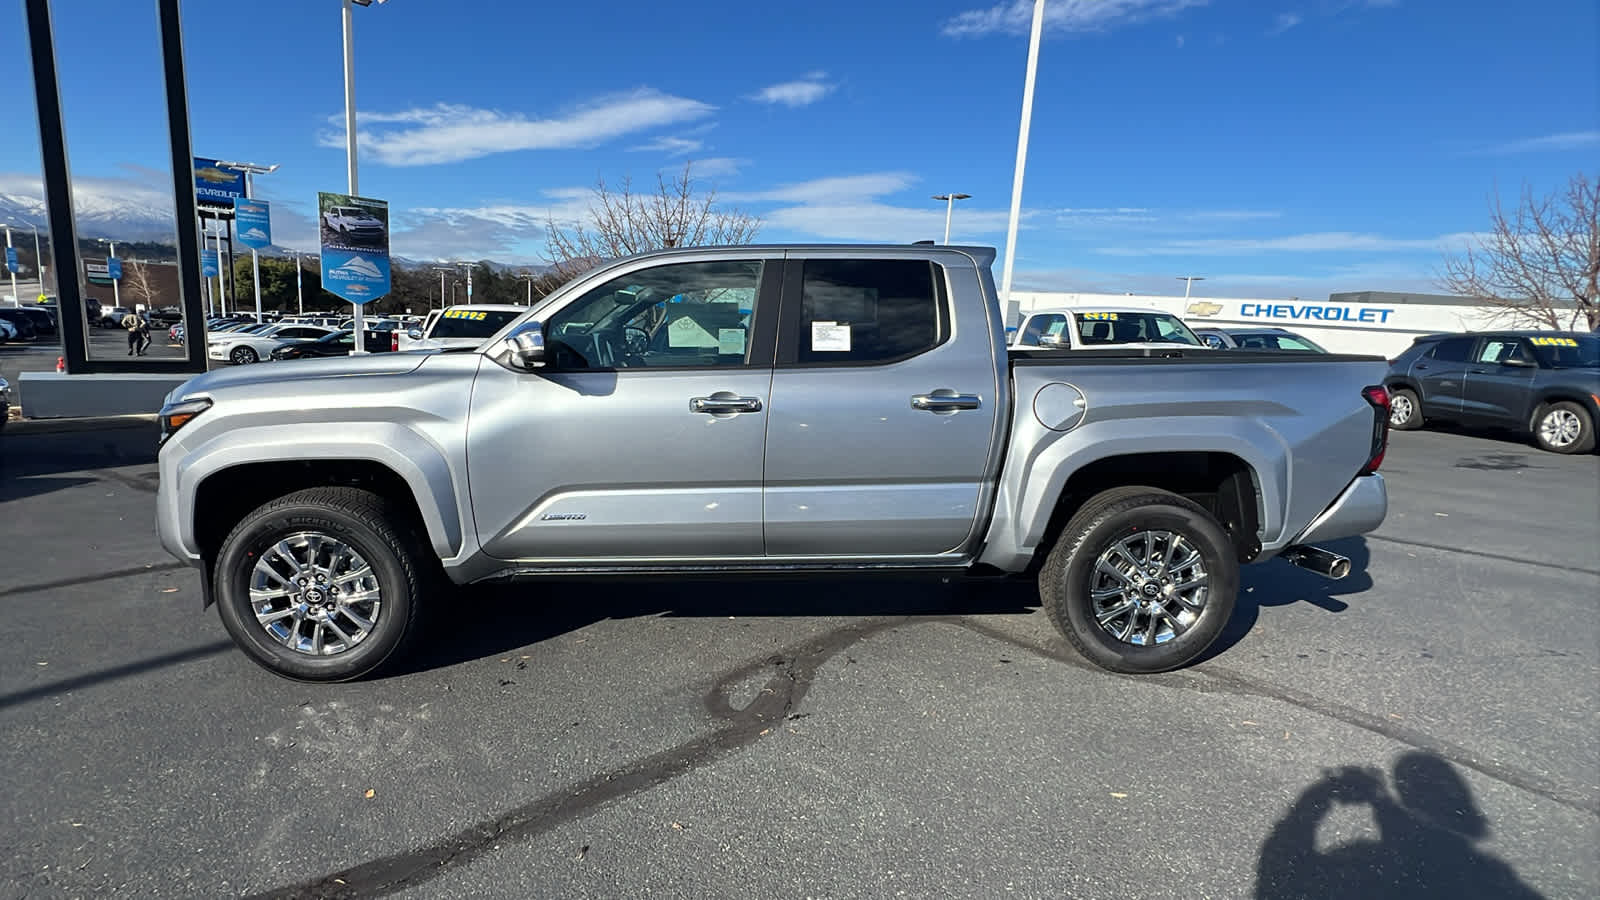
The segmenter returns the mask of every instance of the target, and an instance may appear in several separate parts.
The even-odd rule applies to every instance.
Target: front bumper
[[[1386,485],[1382,475],[1376,473],[1357,477],[1331,505],[1314,519],[1301,534],[1288,544],[1295,545],[1324,542],[1368,533],[1375,530],[1382,524],[1387,512],[1387,498]]]

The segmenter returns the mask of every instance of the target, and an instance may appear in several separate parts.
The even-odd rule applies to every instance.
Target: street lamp
[[[1033,14],[1017,152],[1002,279],[1001,298],[1002,305],[1009,302],[1013,275],[1014,261],[1029,132],[1031,121],[1034,88],[1046,0],[1035,0]]]
[[[473,286],[472,278],[476,263],[457,261],[454,265],[466,268],[466,288],[467,304],[472,304]]]
[[[932,199],[943,201],[947,202],[947,211],[943,244],[948,245],[950,241],[951,218],[953,209],[953,201],[958,200],[970,199],[971,195],[964,193],[955,193],[951,194],[932,195]]]
[[[108,277],[110,277],[109,271],[111,260],[115,259],[115,242],[111,240],[103,238],[98,238],[97,243],[109,244],[109,254],[107,259]],[[120,307],[120,291],[119,287],[120,279],[112,278],[114,297],[114,307]],[[8,232],[8,246],[9,244],[9,230]]]
[[[354,82],[353,3],[368,8],[375,2],[382,4],[388,0],[342,0],[343,45],[348,193],[353,196],[358,194],[356,109],[355,105]],[[353,304],[354,354],[365,354],[362,304]]]
[[[533,273],[524,271],[518,274],[518,279],[525,279],[527,283],[527,305],[531,308],[532,298],[531,291],[532,287],[532,283],[536,276]]]
[[[1181,280],[1186,282],[1185,297],[1186,302],[1189,300],[1193,282],[1206,279],[1202,276],[1191,276],[1177,276],[1177,280]]]
[[[298,315],[304,316],[302,273],[300,262],[300,253],[296,250],[290,250],[289,253],[294,259],[296,271],[296,284]]]
[[[440,273],[441,297],[441,309],[443,309],[448,305],[445,292],[445,283],[446,273],[455,273],[454,267],[440,266],[431,267]]]
[[[217,161],[217,167],[245,172],[245,199],[253,199],[253,174],[270,174],[278,168],[279,164],[264,166],[247,162],[225,161]],[[256,247],[251,247],[252,269],[257,322],[263,321],[259,268],[259,256]]]

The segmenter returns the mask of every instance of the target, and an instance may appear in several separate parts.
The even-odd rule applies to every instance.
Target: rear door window
[[[1431,357],[1440,361],[1465,363],[1471,359],[1472,350],[1477,338],[1470,337],[1447,338],[1439,342],[1432,351]]]
[[[800,319],[784,338],[799,364],[881,364],[917,356],[945,342],[949,331],[942,272],[927,260],[902,260],[808,259],[800,263]]]

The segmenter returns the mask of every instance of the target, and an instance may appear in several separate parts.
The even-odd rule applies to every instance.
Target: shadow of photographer
[[[1350,766],[1325,773],[1323,778],[1305,790],[1261,845],[1255,896],[1260,899],[1329,897],[1390,898],[1537,898],[1543,896],[1522,881],[1511,866],[1474,846],[1489,836],[1489,824],[1464,779],[1447,761],[1431,753],[1416,751],[1401,756],[1394,765],[1392,792],[1378,769]],[[1336,806],[1369,806],[1379,834],[1378,840],[1362,839],[1319,850],[1317,831]]]

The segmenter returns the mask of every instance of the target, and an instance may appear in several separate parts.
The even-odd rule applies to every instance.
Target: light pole
[[[41,294],[46,293],[45,282],[45,274],[48,267],[45,263],[41,254],[39,233],[36,225],[32,225],[36,257],[36,266],[38,273]]]
[[[111,260],[115,259],[115,242],[101,237],[97,242],[108,244],[109,248],[109,255],[107,259],[108,278],[111,276],[109,271]],[[114,297],[114,307],[120,307],[120,291],[119,287],[120,279],[112,278]],[[8,231],[8,247],[9,245],[9,229]]]
[[[933,195],[932,199],[944,201],[947,203],[947,213],[946,217],[944,239],[943,243],[947,246],[950,242],[951,219],[953,210],[953,201],[958,200],[970,199],[971,195],[964,193],[954,193],[950,194]]]
[[[302,276],[302,270],[300,264],[300,256],[298,251],[290,251],[295,262],[296,276],[297,306],[298,310],[297,314],[303,316],[304,312]]]
[[[475,267],[475,263],[457,261],[456,266],[466,268],[466,296],[468,305],[472,304],[473,286],[473,270]]]
[[[536,276],[530,272],[523,272],[518,274],[518,278],[527,280],[527,305],[531,308],[532,298],[531,292],[532,286],[532,282]]]
[[[222,260],[222,251],[223,243],[220,231],[213,229],[212,234],[217,240],[218,272],[218,290],[221,315],[228,316],[226,289],[226,280],[224,274]],[[216,218],[216,223],[221,225],[221,218]]]
[[[18,294],[16,273],[10,270],[9,264],[7,267],[10,277],[13,301],[19,308],[23,305]],[[6,242],[6,246],[8,249],[12,248],[11,225],[5,224]],[[42,291],[42,281],[41,283],[41,293]]]
[[[1001,299],[1002,307],[1009,302],[1013,275],[1014,261],[1027,150],[1038,56],[1042,33],[1045,0],[1035,0],[1026,75],[1012,196],[1008,225],[1006,249],[1002,276]]]
[[[1202,276],[1190,276],[1177,276],[1177,280],[1181,280],[1186,282],[1185,295],[1185,302],[1189,300],[1193,282],[1206,279]]]
[[[356,110],[354,88],[354,73],[353,4],[369,7],[375,2],[382,4],[388,0],[342,0],[343,46],[348,193],[353,196],[358,195]],[[362,304],[353,304],[354,354],[365,354]]]
[[[454,273],[455,269],[451,267],[441,266],[435,266],[431,268],[440,273],[441,299],[441,309],[443,309],[448,305],[445,291],[446,291],[445,281],[446,273]]]
[[[217,167],[237,170],[245,173],[245,199],[253,199],[253,176],[257,174],[270,174],[278,168],[279,164],[267,166],[244,162],[226,161],[217,161]],[[252,270],[257,322],[263,321],[263,316],[260,283],[258,249],[251,247]]]

